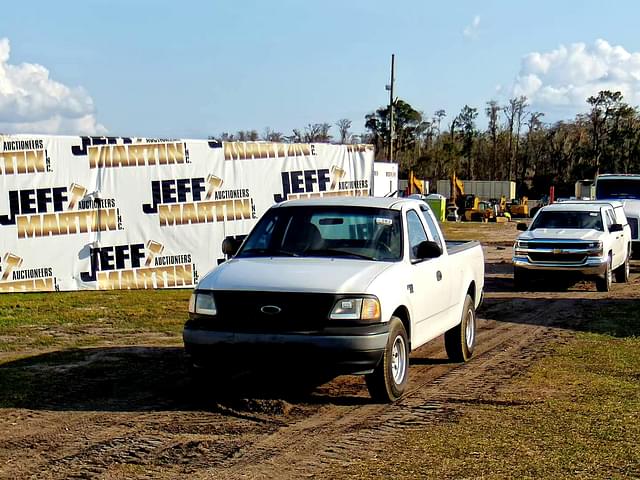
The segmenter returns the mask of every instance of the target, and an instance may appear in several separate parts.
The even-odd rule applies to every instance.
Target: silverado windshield
[[[529,229],[532,230],[539,228],[560,228],[583,229],[592,229],[600,231],[604,231],[602,220],[599,212],[587,211],[546,211],[542,210],[537,216]]]
[[[640,180],[624,179],[598,179],[596,186],[596,199],[623,199],[627,198],[636,199],[640,199]]]
[[[297,206],[274,208],[266,213],[249,235],[236,257],[275,256],[319,256],[352,258],[382,261],[398,261],[401,257],[401,234],[400,213],[394,210],[360,207],[319,207]]]

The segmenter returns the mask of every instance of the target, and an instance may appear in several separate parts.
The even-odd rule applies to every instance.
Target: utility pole
[[[395,54],[392,54],[391,59],[391,77],[390,84],[385,87],[390,92],[389,105],[389,128],[388,161],[393,163],[394,159],[393,141],[395,136],[394,108],[394,88],[395,60]]]

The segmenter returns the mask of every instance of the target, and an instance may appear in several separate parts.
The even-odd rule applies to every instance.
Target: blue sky
[[[602,86],[621,87],[630,103],[640,104],[640,55],[640,36],[636,35],[640,3],[629,1],[614,2],[615,9],[596,1],[546,1],[526,2],[486,1],[431,2],[412,0],[385,2],[368,0],[192,2],[138,1],[4,1],[0,18],[0,39],[7,38],[11,53],[2,63],[13,67],[4,79],[0,68],[0,132],[40,129],[58,133],[105,132],[116,135],[193,137],[200,138],[226,131],[273,128],[286,134],[307,124],[350,118],[355,134],[364,130],[364,115],[387,102],[390,54],[396,53],[396,94],[429,116],[440,107],[447,111],[446,123],[465,103],[483,110],[486,102],[493,98],[504,104],[514,91],[531,97],[532,109],[545,111],[547,121],[570,118],[587,104],[577,99]],[[32,69],[21,68],[22,63],[48,69],[48,77],[28,83]],[[20,82],[26,82],[33,99],[17,98]],[[46,88],[49,81],[70,91]]]

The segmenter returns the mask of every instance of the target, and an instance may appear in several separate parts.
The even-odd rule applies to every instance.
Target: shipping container
[[[499,199],[503,194],[508,201],[516,198],[516,184],[512,181],[495,181],[473,180],[462,180],[465,194],[473,194],[483,199]],[[436,185],[438,193],[448,198],[451,198],[450,185],[450,180],[438,180]]]

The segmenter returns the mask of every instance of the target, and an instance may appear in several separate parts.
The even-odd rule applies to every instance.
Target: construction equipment
[[[508,208],[508,210],[511,214],[512,217],[517,218],[528,218],[529,214],[528,197],[523,196],[515,203],[511,203]]]
[[[480,200],[479,196],[471,195],[465,195],[464,200],[464,211],[462,217],[465,221],[490,221],[496,219],[496,214],[493,203],[489,201]]]
[[[450,182],[450,196],[447,205],[447,220],[451,219],[453,221],[464,220],[465,202],[464,185],[462,181],[458,179],[454,171],[451,177]]]
[[[425,185],[425,181],[415,177],[413,170],[410,170],[409,174],[408,189],[407,195],[416,194],[427,195]]]

